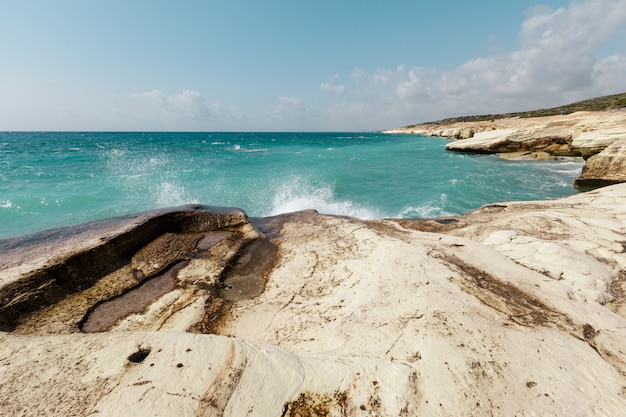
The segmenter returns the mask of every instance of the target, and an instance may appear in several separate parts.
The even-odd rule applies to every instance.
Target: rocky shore
[[[559,200],[489,205],[463,216],[426,220],[359,220],[307,211],[269,218],[249,219],[242,210],[192,206],[153,211],[0,241],[0,415],[121,415],[270,416],[621,415],[626,408],[626,184],[618,184]]]
[[[539,159],[580,156],[587,161],[575,186],[589,192],[558,200],[491,204],[463,216],[423,220],[365,220],[317,214],[314,210],[251,220],[241,209],[192,206],[155,210],[0,241],[0,415],[57,415],[148,416],[163,415],[292,417],[345,416],[621,415],[626,409],[626,183],[626,111],[617,110],[542,117],[421,125],[387,131],[451,138],[446,150],[498,154],[508,158]]]
[[[456,140],[447,145],[446,149],[451,151],[481,153],[496,153],[506,157],[512,157],[522,159],[548,159],[565,156],[581,156],[587,161],[581,176],[576,179],[575,186],[583,190],[588,190],[625,181],[626,165],[626,109],[593,112],[585,111],[562,115],[524,118],[505,118],[486,121],[459,122],[447,124],[424,124],[388,130],[385,133],[404,133],[443,137]]]

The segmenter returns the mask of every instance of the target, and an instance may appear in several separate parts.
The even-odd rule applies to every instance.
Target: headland
[[[581,174],[576,180],[574,186],[584,191],[626,181],[626,106],[626,94],[620,94],[541,111],[496,115],[474,116],[461,117],[385,130],[386,133],[402,133],[444,137],[455,140],[446,146],[447,150],[460,152],[483,153],[497,153],[506,158],[533,160],[542,160],[563,157],[582,157],[587,162]],[[598,109],[593,112],[587,109]]]

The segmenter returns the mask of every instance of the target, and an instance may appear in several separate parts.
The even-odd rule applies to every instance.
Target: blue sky
[[[273,0],[182,0],[174,1],[62,0],[3,0],[0,4],[0,130],[317,131],[358,131],[379,130],[451,116],[516,111],[549,107],[596,96],[626,92],[626,0],[463,1]]]

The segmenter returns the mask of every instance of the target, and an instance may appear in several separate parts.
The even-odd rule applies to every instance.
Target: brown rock
[[[526,160],[555,160],[556,157],[547,152],[540,151],[536,152],[523,151],[519,152],[501,153],[500,157],[505,159]]]
[[[592,156],[587,160],[580,176],[576,178],[575,187],[584,191],[618,183],[626,182],[626,140],[611,144],[599,153]]]

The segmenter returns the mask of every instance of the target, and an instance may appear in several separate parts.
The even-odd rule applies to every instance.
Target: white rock
[[[199,291],[218,277],[213,266],[192,262],[179,272],[181,286],[156,299],[145,311],[120,320],[117,330],[103,333],[59,335],[0,333],[0,410],[3,415],[106,415],[335,416],[544,415],[620,415],[626,408],[626,314],[621,308],[625,298],[615,290],[623,278],[626,225],[626,183],[555,201],[512,203],[489,206],[449,222],[371,221],[303,213],[282,217],[273,233],[279,256],[259,297],[230,302],[218,330],[221,336],[183,333],[182,328],[200,319],[201,306],[217,295]],[[63,316],[58,309],[47,310],[49,321]],[[442,232],[416,230],[440,227]]]

